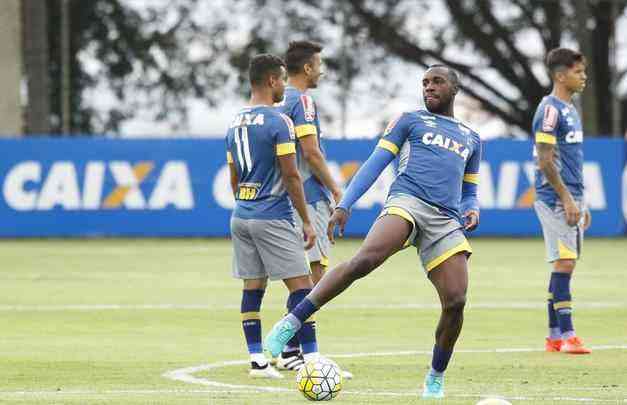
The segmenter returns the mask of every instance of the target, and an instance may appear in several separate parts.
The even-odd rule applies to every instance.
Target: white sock
[[[429,374],[430,374],[437,377],[442,377],[444,374],[444,372],[440,372],[435,370],[436,369],[431,368]]]
[[[554,328],[550,328],[549,330],[549,334],[550,338],[554,340],[563,338],[562,337],[561,333],[561,329],[558,327]]]
[[[317,352],[313,352],[304,354],[303,355],[305,362],[315,360],[319,357],[319,353]]]
[[[256,363],[260,366],[262,367],[268,363],[268,362],[264,354],[262,353],[251,353],[250,356],[251,362],[255,362]]]
[[[569,331],[562,334],[562,339],[566,340],[577,335],[575,333],[573,329],[573,331]]]

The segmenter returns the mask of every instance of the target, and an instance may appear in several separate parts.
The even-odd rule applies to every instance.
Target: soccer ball
[[[342,389],[342,376],[341,371],[336,363],[323,357],[306,362],[296,375],[296,380],[299,391],[308,399],[314,401],[327,401],[336,397]]]
[[[503,399],[497,398],[485,398],[487,399],[483,399],[476,404],[477,405],[512,405],[510,402]]]

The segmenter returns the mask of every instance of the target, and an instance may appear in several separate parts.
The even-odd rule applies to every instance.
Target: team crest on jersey
[[[420,117],[423,121],[424,125],[431,128],[436,128],[437,126],[436,117],[428,115],[420,115]]]
[[[383,136],[385,136],[389,134],[393,130],[400,118],[401,118],[402,114],[400,114],[390,121],[384,131]]]
[[[304,117],[306,121],[310,122],[314,121],[315,117],[315,106],[313,102],[312,98],[306,95],[301,95],[300,99],[302,104],[304,113]]]
[[[554,130],[557,124],[559,113],[557,109],[553,106],[548,104],[545,107],[543,119],[542,130],[546,132],[550,132]]]

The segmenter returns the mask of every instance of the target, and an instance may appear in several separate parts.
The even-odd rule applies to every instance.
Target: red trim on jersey
[[[545,107],[542,128],[543,131],[548,132],[555,130],[557,123],[559,115],[558,110],[553,106],[548,103]]]

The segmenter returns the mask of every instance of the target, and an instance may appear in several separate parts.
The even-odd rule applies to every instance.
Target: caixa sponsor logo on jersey
[[[535,191],[534,186],[535,176],[534,163],[530,161],[504,161],[497,165],[491,165],[486,161],[482,161],[480,167],[480,180],[478,190],[478,198],[482,209],[531,209],[535,200]],[[584,198],[588,207],[594,210],[603,210],[607,208],[606,195],[601,168],[598,162],[590,161],[583,164],[583,171],[585,194]]]
[[[182,161],[167,161],[161,164],[151,161],[130,162],[126,161],[91,161],[84,163],[69,161],[57,161],[50,164],[32,160],[17,163],[8,170],[3,180],[3,198],[8,207],[18,211],[43,211],[55,209],[70,210],[114,210],[118,209],[137,210],[158,210],[165,209],[190,210],[194,208],[192,185],[187,164]]]
[[[584,136],[582,131],[571,131],[566,134],[565,139],[567,143],[582,143],[584,139]]]

